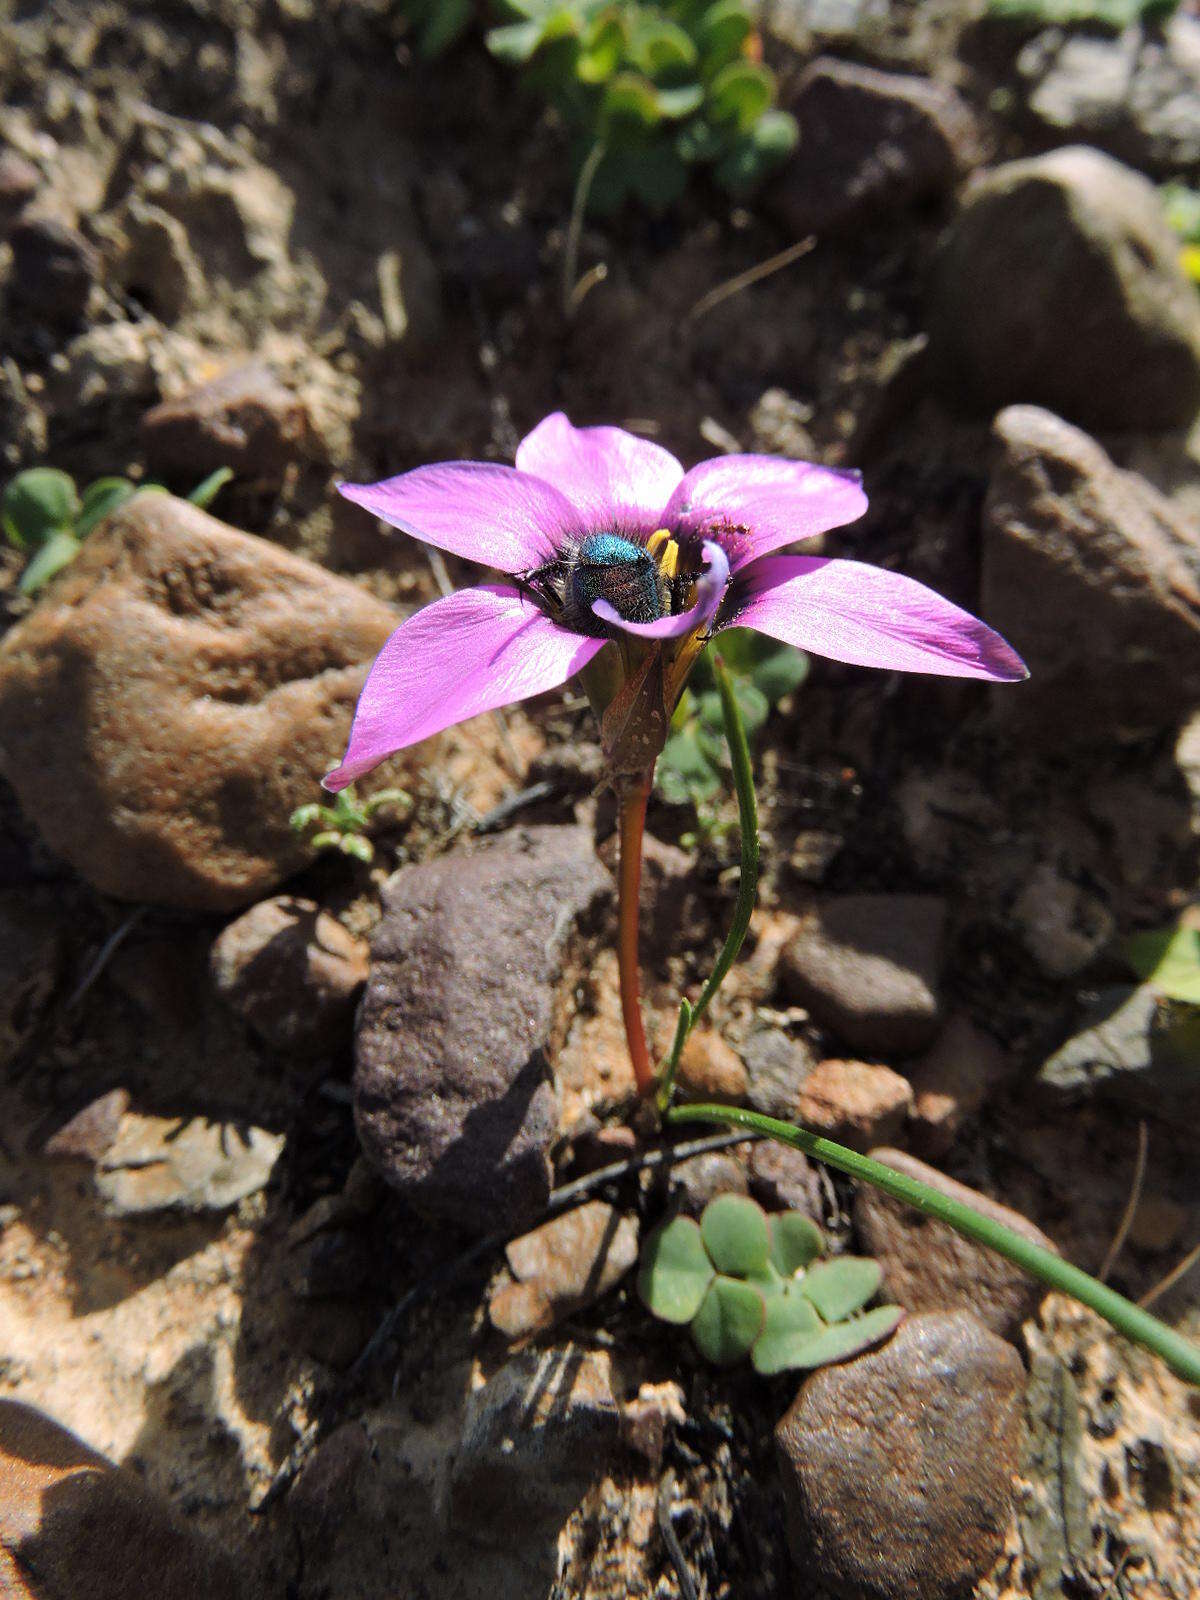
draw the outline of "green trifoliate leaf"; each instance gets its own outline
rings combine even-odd
[[[778,1272],[790,1279],[799,1269],[808,1267],[821,1252],[824,1246],[824,1238],[820,1227],[802,1212],[790,1211],[773,1215],[768,1218],[770,1260]]]
[[[57,532],[71,529],[79,510],[79,503],[74,480],[66,473],[52,467],[34,467],[20,473],[8,483],[0,500],[0,522],[10,543],[21,549],[35,549]]]
[[[677,1217],[652,1232],[643,1250],[638,1280],[639,1293],[647,1308],[657,1317],[673,1324],[686,1324],[694,1318],[714,1278],[714,1269],[702,1241],[699,1227],[691,1218]]]
[[[769,1237],[766,1217],[761,1207],[745,1196],[728,1194],[718,1196],[706,1206],[701,1218],[700,1229],[704,1245],[712,1262],[719,1272],[744,1277],[765,1272],[769,1261]]]
[[[602,114],[609,122],[625,121],[647,128],[653,128],[662,118],[657,92],[654,85],[642,75],[630,72],[623,72],[614,76],[608,84],[602,102]]]
[[[766,1301],[758,1286],[718,1274],[711,1284],[691,1326],[693,1340],[702,1355],[719,1365],[733,1365],[748,1355],[763,1329],[766,1315]]]
[[[771,705],[777,703],[800,686],[808,676],[810,665],[809,658],[801,651],[791,646],[784,645],[774,650],[751,670],[751,681]]]
[[[76,535],[82,540],[102,521],[136,493],[136,486],[129,480],[119,477],[105,477],[92,482],[84,492],[75,526]]]
[[[708,110],[713,121],[732,123],[743,132],[748,131],[770,106],[774,95],[774,78],[768,69],[756,63],[738,59],[720,70],[709,85]]]
[[[742,0],[719,0],[702,14],[697,32],[697,39],[705,72],[710,76],[740,56],[743,46],[751,31],[751,21]]]
[[[789,1286],[780,1294],[767,1298],[763,1329],[753,1347],[752,1358],[755,1369],[764,1374],[772,1374],[786,1369],[792,1362],[792,1355],[796,1343],[822,1331],[825,1327],[814,1307],[795,1286]]]
[[[822,1328],[810,1333],[781,1331],[766,1340],[767,1328],[754,1347],[753,1360],[756,1370],[766,1374],[790,1370],[810,1369],[853,1356],[890,1336],[904,1315],[901,1307],[883,1305],[849,1321]]]
[[[877,1261],[867,1258],[845,1256],[831,1261],[817,1263],[808,1270],[801,1283],[802,1290],[826,1321],[838,1322],[850,1316],[868,1302],[878,1290],[882,1277],[882,1269]]]
[[[629,46],[629,59],[638,70],[656,79],[664,75],[688,72],[697,65],[698,55],[695,43],[684,29],[668,19],[642,11],[635,20]]]
[[[19,592],[28,595],[34,594],[73,560],[81,548],[80,543],[70,531],[58,530],[44,540],[24,570],[18,584]]]
[[[765,723],[770,710],[766,696],[753,682],[743,678],[733,680],[734,694],[748,734],[756,733]],[[703,725],[714,732],[724,729],[723,714],[719,692],[713,689],[700,696],[698,704],[700,718]]]
[[[1137,974],[1166,998],[1200,1006],[1200,928],[1175,927],[1136,934],[1126,942],[1126,952],[1129,960]]]

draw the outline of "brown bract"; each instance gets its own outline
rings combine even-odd
[[[0,765],[45,843],[99,890],[119,898],[204,910],[236,909],[266,892],[304,862],[305,849],[287,824],[292,809],[317,797],[316,785],[342,750],[367,666],[396,624],[394,613],[359,588],[263,540],[237,532],[182,501],[155,492],[136,497],[91,536],[68,571],[0,646]]]

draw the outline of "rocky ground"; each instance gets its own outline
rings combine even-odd
[[[961,1185],[1135,1298],[1157,1290],[1200,1240],[1195,1021],[1136,983],[1123,940],[1176,917],[1195,895],[1200,795],[1200,296],[1184,277],[1153,184],[1200,180],[1200,22],[1187,11],[1143,34],[999,24],[970,5],[774,0],[762,8],[768,50],[803,133],[793,161],[750,208],[699,187],[671,216],[585,227],[577,270],[606,269],[567,315],[562,275],[571,190],[563,141],[474,40],[436,66],[415,60],[394,7],[379,0],[183,0],[175,6],[58,3],[0,22],[0,443],[5,473],[45,460],[77,476],[155,476],[182,493],[221,465],[235,471],[212,516],[159,496],[129,502],[35,605],[18,594],[12,550],[0,581],[0,1591],[27,1596],[163,1596],[801,1596],[1184,1599],[1200,1569],[1200,1403],[1152,1358],[955,1238],[781,1150],[744,1143],[642,1167],[615,994],[612,815],[583,698],[560,694],[450,731],[380,774],[412,799],[379,819],[374,864],[309,850],[287,823],[340,753],[364,667],[399,615],[435,595],[447,572],[332,493],[332,484],[449,457],[510,459],[517,438],[553,408],[650,432],[688,462],[727,449],[765,450],[863,468],[872,511],[825,548],[903,569],[975,609],[1023,650],[1034,676],[1018,689],[876,675],[819,661],[758,738],[765,876],[750,945],[683,1066],[688,1088],[783,1114]],[[907,1317],[890,1344],[805,1382],[717,1371],[642,1309],[631,1275],[640,1239],[668,1212],[730,1189],[818,1217],[836,1248],[874,1253]],[[643,954],[651,1022],[665,1035],[676,996],[705,975],[732,906],[737,845],[718,828],[684,851],[692,810],[651,803]],[[709,292],[811,232],[807,256],[716,304]],[[1157,1297],[1157,1312],[1200,1337],[1196,1273]],[[621,1160],[629,1169],[563,1204],[557,1188]]]

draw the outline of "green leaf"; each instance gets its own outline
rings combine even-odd
[[[704,12],[697,31],[698,45],[706,72],[711,75],[739,57],[753,26],[742,0],[719,0]]]
[[[623,57],[626,40],[625,30],[619,17],[610,15],[601,18],[585,36],[575,67],[577,77],[583,84],[596,85],[606,82],[617,70]]]
[[[613,77],[605,91],[601,108],[603,117],[612,122],[627,121],[648,128],[655,127],[662,118],[657,90],[647,78],[631,72],[622,72]]]
[[[784,1278],[791,1279],[797,1270],[807,1267],[823,1250],[825,1241],[821,1229],[805,1213],[789,1211],[770,1216],[768,1220],[770,1260]]]
[[[734,679],[734,692],[748,735],[757,732],[764,724],[770,711],[766,696],[754,683],[742,678]],[[712,731],[723,729],[723,715],[718,691],[713,690],[701,695],[698,705],[700,721]]]
[[[764,1343],[767,1329],[754,1346],[753,1359],[756,1370],[766,1374],[789,1370],[809,1369],[848,1358],[889,1337],[903,1317],[902,1307],[882,1306],[871,1310],[860,1317],[809,1333],[781,1334]]]
[[[75,558],[82,546],[74,534],[64,529],[52,533],[42,543],[24,570],[18,584],[19,592],[28,595],[34,594]]]
[[[80,507],[74,481],[67,473],[52,467],[34,467],[21,472],[9,482],[0,501],[0,522],[10,543],[21,549],[35,548],[54,533],[71,527]]]
[[[769,1258],[769,1239],[766,1216],[758,1204],[744,1196],[725,1193],[708,1202],[701,1217],[700,1232],[708,1255],[719,1272],[742,1276],[765,1271]]]
[[[789,645],[782,645],[770,653],[751,670],[751,681],[771,705],[776,704],[799,687],[807,678],[810,668],[810,661],[805,653]]]
[[[102,521],[136,493],[136,486],[128,480],[120,477],[104,477],[91,483],[84,492],[74,530],[78,538],[83,539]]]
[[[701,1354],[718,1365],[733,1365],[750,1353],[763,1328],[766,1315],[766,1300],[757,1286],[718,1274],[712,1282],[691,1325],[692,1338]]]
[[[795,1288],[788,1286],[782,1293],[767,1299],[763,1329],[753,1347],[752,1356],[753,1365],[758,1372],[767,1375],[784,1370],[791,1364],[793,1348],[797,1342],[822,1331],[824,1325],[812,1304]]]
[[[714,1268],[704,1247],[699,1226],[691,1218],[677,1217],[652,1232],[643,1249],[637,1287],[643,1302],[654,1315],[668,1322],[682,1325],[695,1317],[714,1277]]]
[[[730,192],[739,195],[748,194],[791,153],[798,140],[798,129],[794,118],[787,113],[777,110],[769,110],[762,115],[750,130],[738,135],[717,167],[714,175],[719,184]]]
[[[432,0],[419,33],[419,52],[425,60],[435,59],[447,51],[465,32],[471,22],[474,11],[473,0]]]
[[[726,135],[715,128],[703,118],[693,117],[679,133],[676,140],[676,150],[683,161],[696,164],[705,164],[716,160],[726,146]]]
[[[1194,1005],[1200,1005],[1200,930],[1183,926],[1134,934],[1126,943],[1126,955],[1137,974],[1167,998]]]
[[[697,65],[698,55],[696,45],[684,29],[664,18],[640,11],[635,22],[629,47],[629,58],[633,66],[654,79],[665,74],[688,72]]]
[[[370,864],[374,857],[374,846],[368,838],[357,835],[342,835],[339,840],[338,847],[342,853],[351,857],[365,864]]]
[[[688,84],[673,88],[661,88],[657,90],[658,105],[663,117],[669,120],[680,120],[691,115],[703,104],[704,90],[700,84]]]
[[[709,85],[708,106],[709,115],[717,122],[732,121],[741,131],[748,131],[771,105],[774,94],[774,78],[768,69],[756,63],[738,60],[721,69]]]
[[[539,20],[503,25],[489,30],[485,36],[486,47],[497,59],[516,65],[521,65],[529,61],[544,40],[544,23]]]
[[[809,1269],[801,1282],[802,1291],[826,1321],[839,1322],[850,1316],[868,1302],[878,1290],[882,1277],[882,1269],[877,1261],[869,1258],[843,1256],[835,1260],[818,1263]]]
[[[233,470],[226,465],[217,469],[206,477],[186,496],[189,502],[202,509],[207,508],[215,498],[220,489],[234,477]]]

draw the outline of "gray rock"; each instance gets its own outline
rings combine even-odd
[[[971,405],[990,411],[1015,401],[1041,403],[1086,426],[1155,430],[1187,425],[1200,405],[1200,299],[1180,266],[1178,241],[1166,223],[1159,195],[1147,180],[1092,148],[1072,147],[997,167],[973,184],[939,254],[930,309],[931,348],[946,383]]]
[[[729,1151],[713,1151],[690,1157],[672,1166],[670,1176],[672,1199],[685,1214],[698,1218],[711,1199],[723,1193],[745,1194],[749,1191],[746,1167]]]
[[[1015,1341],[1025,1320],[1035,1313],[1047,1289],[1001,1256],[961,1236],[945,1224],[927,1216],[863,1183],[854,1196],[854,1220],[861,1251],[878,1259],[883,1269],[883,1297],[914,1312],[969,1309],[991,1332]],[[871,1150],[872,1158],[988,1216],[1045,1249],[1055,1251],[1054,1243],[1025,1217],[903,1152],[887,1149]]]
[[[805,1078],[817,1063],[817,1054],[806,1041],[792,1038],[780,1028],[764,1028],[751,1033],[741,1050],[748,1078],[747,1101],[752,1108],[762,1113],[786,1118],[794,1113],[797,1095]]]
[[[804,1212],[820,1224],[824,1214],[824,1195],[820,1173],[815,1165],[800,1151],[770,1140],[763,1140],[753,1144],[748,1161],[750,1192],[767,1211],[792,1210]]]
[[[12,255],[11,291],[16,302],[34,317],[56,326],[69,327],[82,319],[93,286],[99,275],[99,257],[91,244],[69,222],[54,216],[25,214],[16,221],[8,234]]]
[[[1025,1373],[1016,1351],[964,1312],[907,1317],[889,1343],[848,1363],[823,1369],[808,1380],[776,1430],[791,1550],[799,1571],[848,1600],[960,1600],[1000,1555],[1010,1515],[1013,1473],[1017,1466]]]
[[[126,1113],[115,1138],[96,1164],[95,1184],[111,1216],[133,1216],[171,1212],[199,1213],[224,1211],[265,1187],[285,1142],[283,1137],[259,1128],[211,1122],[201,1116],[182,1123],[179,1119]]]
[[[137,496],[88,537],[79,556],[0,644],[0,763],[43,841],[100,891],[118,898],[207,910],[237,909],[259,898],[304,863],[309,852],[287,823],[292,809],[313,798],[317,782],[339,757],[369,663],[396,625],[395,613],[358,587],[265,541],[238,532],[175,497],[147,492]]]
[[[564,1023],[556,1003],[575,925],[605,905],[611,880],[594,853],[590,831],[582,827],[535,827],[395,873],[383,891],[383,916],[372,941],[371,973],[359,1014],[354,1089],[356,1121],[365,1153],[389,1183],[423,1212],[480,1233],[519,1227],[536,1219],[550,1192],[549,1149],[557,1128],[557,1106],[547,1061],[560,1041]]]
[[[521,1353],[467,1398],[459,1450],[455,1458],[450,1485],[450,1513],[454,1524],[470,1531],[471,1537],[510,1545],[518,1528],[523,1540],[548,1527],[555,1531],[585,1491],[620,1456],[621,1413],[614,1395],[610,1356],[605,1352],[569,1345]]]
[[[911,1053],[930,1043],[940,1022],[939,987],[946,905],[938,897],[910,895],[849,895],[827,900],[782,952],[781,973],[789,997],[810,1009],[816,1021],[858,1051]]]
[[[1045,976],[1055,979],[1071,978],[1081,973],[1112,938],[1116,930],[1114,918],[1100,898],[1056,869],[1049,861],[1038,865],[1021,890],[1013,906],[1013,916],[1025,947]]]
[[[1076,428],[1039,408],[1019,405],[1001,412],[994,427],[1000,451],[985,501],[981,612],[1023,653],[1032,678],[996,709],[999,716],[1019,719],[1032,737],[1047,741],[1103,741],[1162,728],[1189,715],[1200,696],[1200,532],[1145,482],[1117,468],[1098,444]]]
[[[947,192],[979,158],[978,136],[971,110],[952,88],[927,78],[883,72],[830,57],[821,57],[805,71],[790,107],[799,122],[799,148],[768,193],[768,203],[782,221],[799,235],[840,229]]]
[[[1128,29],[1115,35],[1052,28],[1036,36],[1019,53],[1016,66],[1025,86],[1023,105],[1032,118],[1055,135],[1073,136],[1157,177],[1171,177],[1200,165],[1200,24],[1194,16],[1178,15],[1159,30]]]
[[[1008,1065],[1000,1046],[963,1015],[951,1018],[930,1050],[907,1069],[915,1100],[910,1116],[910,1140],[919,1153],[932,1159],[946,1153],[952,1146],[965,1124],[979,1112],[990,1090],[1005,1077]]]
[[[268,1043],[278,1049],[316,1053],[350,1041],[354,1005],[368,973],[367,946],[312,901],[283,895],[254,906],[222,931],[212,946],[210,965],[217,992]]]
[[[1038,1072],[1037,1082],[1055,1095],[1071,1100],[1096,1094],[1140,1108],[1168,1113],[1200,1107],[1200,1019],[1193,1009],[1169,1006],[1148,984],[1135,988],[1116,986],[1103,990],[1084,1016],[1082,1028],[1049,1057]]]

